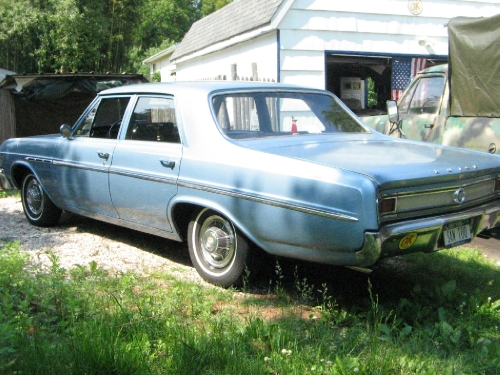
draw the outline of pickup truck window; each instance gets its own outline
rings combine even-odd
[[[443,93],[445,84],[445,78],[442,76],[433,76],[431,77],[424,77],[419,79],[405,94],[402,98],[398,106],[401,114],[423,114],[421,113],[432,114],[437,113],[440,103],[441,97]]]

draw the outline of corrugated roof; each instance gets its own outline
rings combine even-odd
[[[233,2],[213,13],[194,23],[188,31],[172,56],[172,60],[200,50],[215,43],[220,42],[243,33],[260,27],[270,23],[273,17],[283,0],[234,0]]]

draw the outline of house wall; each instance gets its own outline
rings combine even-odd
[[[156,65],[156,70],[159,70],[161,75],[161,80],[162,82],[166,82],[175,81],[175,75],[172,75],[172,72],[175,72],[176,68],[175,64],[170,63],[170,55],[164,59],[160,60],[155,63]],[[151,75],[155,72],[153,71],[152,70]],[[152,68],[152,63],[151,66]]]
[[[289,8],[277,26],[280,30],[280,50],[281,82],[325,88],[325,51],[332,52],[383,54],[405,54],[431,56],[435,55],[448,56],[448,40],[446,24],[450,18],[458,16],[478,17],[491,15],[500,13],[500,3],[496,0],[424,0],[420,2],[422,12],[418,15],[414,15],[409,11],[410,0],[379,0],[375,1],[357,0],[342,1],[322,0],[296,0],[288,2]]]
[[[177,63],[177,80],[199,80],[222,79],[225,77],[230,81],[232,75],[231,66],[236,63],[237,76],[241,79],[248,79],[253,76],[252,63],[256,64],[259,80],[272,80],[277,81],[278,77],[277,40],[277,32],[274,31],[258,36],[246,42],[237,44],[215,52]]]

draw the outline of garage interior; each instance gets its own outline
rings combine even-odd
[[[344,101],[347,106],[357,114],[361,116],[386,114],[386,101],[391,99],[392,60],[397,56],[391,55],[356,55],[329,53],[327,51],[326,56],[326,81],[325,86],[328,91],[332,92]],[[447,63],[447,59],[439,57],[427,57],[427,67]]]

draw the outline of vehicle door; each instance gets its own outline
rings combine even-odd
[[[445,86],[445,77],[441,75],[422,77],[415,82],[402,98],[398,105],[401,121],[401,128],[403,133],[403,137],[414,140],[439,143],[442,130],[438,125],[440,124],[439,112],[442,105],[442,99]]]
[[[90,107],[76,125],[70,137],[61,139],[56,148],[54,162],[54,178],[57,183],[64,206],[70,209],[74,208],[101,215],[113,217],[119,217],[113,206],[109,192],[108,172],[117,142],[122,120],[131,97],[121,96],[118,97],[100,98],[93,102]]]
[[[137,96],[124,139],[116,146],[110,171],[110,189],[112,201],[121,219],[133,222],[140,225],[165,231],[172,231],[167,211],[168,204],[177,191],[177,181],[179,173],[182,153],[182,145],[177,126],[177,122],[173,97],[165,96],[148,96]]]

